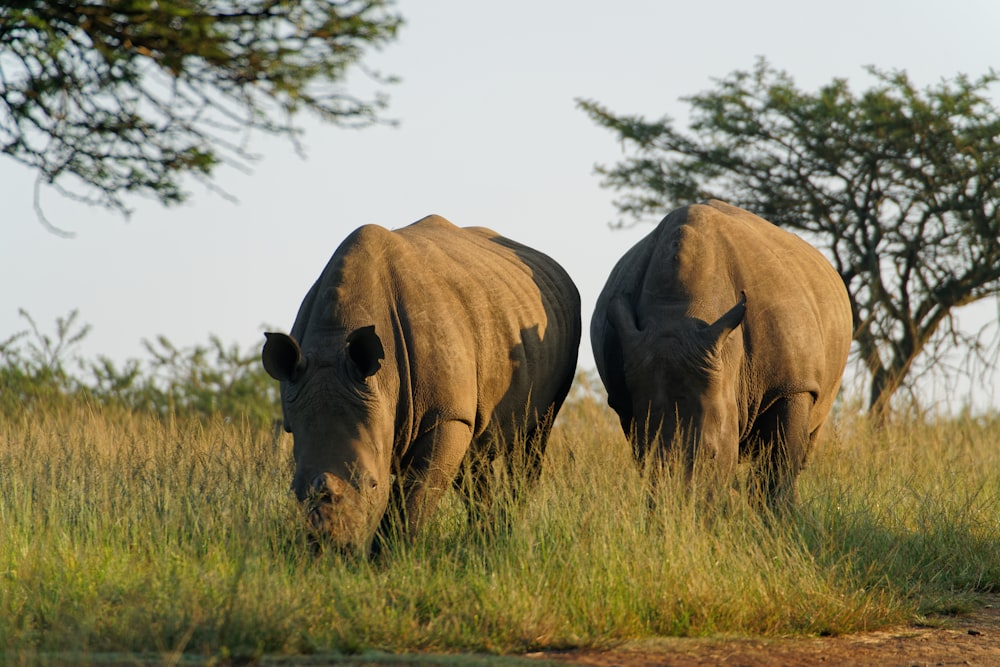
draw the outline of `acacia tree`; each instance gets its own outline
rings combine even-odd
[[[752,71],[738,71],[717,82],[717,89],[682,99],[691,105],[689,133],[676,130],[669,116],[651,122],[639,116],[617,116],[596,102],[578,100],[578,105],[599,125],[614,132],[631,155],[613,167],[597,166],[603,185],[624,194],[615,203],[620,212],[634,220],[662,216],[664,209],[714,196],[744,207],[825,247],[850,292],[859,357],[870,377],[870,411],[883,417],[895,392],[910,382],[917,359],[936,358],[956,343],[973,353],[978,338],[963,334],[953,319],[957,308],[1000,293],[1000,114],[987,94],[998,78],[994,71],[975,81],[965,76],[919,91],[904,72],[867,69],[876,85],[860,94],[853,93],[845,80],[837,79],[813,94],[797,89],[791,78],[760,59]]]
[[[389,9],[392,0],[90,0],[28,0],[0,5],[0,152],[38,171],[38,181],[76,199],[128,213],[123,196],[130,193],[150,195],[166,205],[184,200],[181,176],[187,173],[207,182],[220,162],[246,168],[252,157],[245,145],[246,134],[252,129],[296,139],[295,113],[306,109],[335,124],[355,126],[376,122],[386,101],[379,92],[364,100],[344,90],[343,80],[369,47],[378,47],[393,39],[402,20]],[[390,80],[371,71],[378,85]]]

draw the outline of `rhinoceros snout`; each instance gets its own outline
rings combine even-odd
[[[342,532],[351,530],[351,524],[363,517],[357,516],[361,499],[359,493],[344,480],[330,473],[322,473],[313,479],[306,494],[305,501],[313,527],[328,532]]]
[[[321,473],[312,480],[311,484],[312,494],[315,498],[319,498],[333,502],[336,502],[345,496],[350,487],[344,480],[329,473]]]
[[[313,538],[344,551],[353,551],[365,548],[373,530],[374,507],[369,496],[342,478],[327,472],[316,475],[309,484],[304,501]],[[364,485],[363,491],[373,491],[368,485]]]

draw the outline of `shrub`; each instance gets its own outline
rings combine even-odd
[[[79,322],[77,310],[56,320],[54,333],[50,335],[43,332],[23,308],[20,313],[30,327],[0,342],[0,411],[8,416],[24,410],[33,411],[42,407],[53,408],[75,401],[88,401],[162,415],[220,416],[230,419],[247,419],[256,423],[265,423],[280,415],[278,386],[261,368],[257,349],[241,350],[237,344],[226,345],[215,335],[210,336],[208,344],[184,348],[176,346],[164,336],[142,342],[150,358],[143,360],[129,359],[120,365],[104,355],[91,362],[81,359],[75,350],[92,328]]]

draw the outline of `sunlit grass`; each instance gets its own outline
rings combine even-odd
[[[800,505],[786,517],[761,517],[734,491],[708,511],[667,483],[653,509],[613,413],[602,405],[584,400],[565,407],[556,426],[540,483],[502,529],[470,530],[458,499],[447,498],[429,529],[412,544],[396,544],[376,563],[311,553],[301,530],[301,515],[288,490],[291,472],[288,442],[275,443],[269,430],[219,421],[161,420],[109,408],[79,406],[0,420],[0,646],[8,657],[65,651],[211,655],[366,651],[477,651],[502,653],[549,647],[608,645],[626,639],[665,635],[694,636],[721,633],[780,635],[844,633],[896,622],[932,611],[963,608],[979,593],[1000,588],[1000,423],[967,421],[870,429],[863,420],[838,421],[800,479]]]

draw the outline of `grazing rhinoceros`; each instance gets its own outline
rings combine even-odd
[[[771,505],[782,505],[795,498],[796,478],[837,394],[852,338],[852,313],[844,283],[828,261],[805,241],[744,210],[714,200],[673,211],[619,260],[598,299],[590,328],[596,364],[626,436],[632,437],[635,456],[642,463],[650,453],[663,458],[674,441],[684,443],[683,458],[689,480],[693,470],[716,476],[710,487],[732,478],[740,455],[754,456],[759,481]]]
[[[482,228],[459,228],[439,216],[430,216],[394,232],[372,224],[357,229],[341,244],[302,303],[290,335],[268,333],[261,356],[265,370],[280,382],[285,428],[294,435],[294,492],[309,510],[310,524],[321,541],[348,551],[367,552],[381,523],[384,532],[396,512],[403,522],[402,533],[413,534],[426,520],[447,487],[460,481],[467,452],[472,478],[463,488],[483,491],[493,470],[489,462],[500,451],[524,469],[516,471],[530,481],[539,475],[543,451],[553,420],[567,394],[574,375],[581,332],[579,292],[565,271],[548,256]]]

